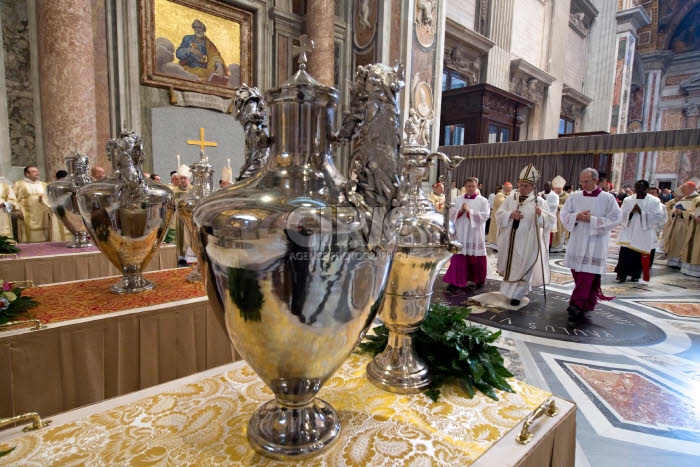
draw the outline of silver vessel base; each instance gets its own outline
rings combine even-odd
[[[136,293],[154,289],[157,285],[155,283],[146,279],[142,275],[124,275],[118,283],[110,287],[110,292],[117,294],[123,294]]]
[[[83,242],[79,242],[76,240],[77,241],[70,242],[66,244],[67,249],[68,248],[81,248],[94,247],[95,245],[90,241]]]
[[[255,450],[264,456],[282,460],[298,459],[312,456],[331,445],[338,437],[340,430],[340,421],[337,413],[330,405],[322,400],[315,398],[311,403],[300,406],[283,406],[275,399],[264,404],[255,411],[248,424],[247,439]]]
[[[426,389],[430,385],[432,378],[429,369],[426,365],[412,365],[408,368],[400,366],[384,365],[378,362],[396,361],[396,359],[392,359],[390,355],[385,355],[389,352],[385,350],[368,363],[366,369],[366,374],[369,381],[376,386],[381,389],[389,392],[403,394],[414,394],[419,393]]]
[[[188,275],[186,279],[187,283],[202,283],[203,281],[203,276],[200,270],[198,263],[196,263],[194,267]]]

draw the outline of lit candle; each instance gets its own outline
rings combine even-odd
[[[227,167],[230,168],[230,158],[227,158]]]
[[[177,157],[177,167],[179,170],[179,168],[181,164],[180,156],[179,154],[175,157]]]

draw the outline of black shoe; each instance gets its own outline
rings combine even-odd
[[[179,260],[178,261],[178,267],[186,267],[187,265],[187,261],[185,259],[181,259]]]
[[[475,284],[475,288],[478,289],[479,289],[483,288],[485,284]]]
[[[451,292],[453,291],[457,291],[461,288],[453,284],[448,284],[446,290]]]
[[[521,301],[518,299],[511,299],[510,301],[510,305],[513,306],[519,306]]]
[[[616,278],[617,281],[621,283],[625,282],[626,280],[626,276],[619,276],[619,274]]]
[[[640,278],[638,277],[634,278],[634,277],[630,279],[630,282],[639,282]]]
[[[581,311],[576,305],[572,304],[570,304],[567,308],[567,312],[570,314],[574,315]]]

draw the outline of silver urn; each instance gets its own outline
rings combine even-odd
[[[183,222],[186,228],[190,233],[190,247],[197,256],[198,260],[194,267],[185,280],[192,283],[197,282],[202,282],[203,278],[200,267],[201,259],[201,251],[200,244],[196,229],[193,220],[193,213],[195,208],[200,201],[210,195],[213,190],[213,175],[214,171],[203,151],[200,151],[200,159],[189,166],[193,177],[192,190],[186,194],[177,199],[176,208],[177,215]]]
[[[398,187],[400,138],[397,97],[403,83],[397,70],[379,65],[360,69],[352,98],[357,111],[348,116],[340,134],[333,133],[339,91],[319,84],[305,70],[305,51],[301,53],[299,71],[286,84],[265,94],[266,107],[255,102],[254,109],[269,108],[269,137],[251,127],[251,139],[246,138],[249,157],[254,150],[267,162],[260,170],[201,201],[193,213],[203,250],[203,266],[210,301],[220,306],[230,338],[239,353],[276,396],[256,410],[249,421],[247,436],[252,446],[263,455],[284,459],[310,456],[331,444],[340,433],[340,421],[333,407],[315,396],[326,381],[342,364],[368,329],[376,315],[392,260],[395,226],[385,224]],[[357,182],[349,182],[336,170],[331,157],[331,142],[349,140],[355,135],[354,160]],[[259,150],[264,141],[252,137],[253,133],[269,142],[269,157]]]
[[[82,218],[93,241],[104,255],[122,272],[123,278],[110,288],[111,292],[121,294],[139,292],[155,288],[155,284],[143,277],[142,272],[160,246],[174,211],[173,194],[170,189],[143,176],[141,168],[144,158],[141,137],[130,131],[123,131],[118,138],[109,140],[106,147],[108,157],[112,164],[112,176],[85,186],[78,191],[77,196]]]
[[[79,189],[92,182],[87,170],[89,161],[88,156],[77,153],[66,157],[66,165],[68,174],[65,178],[49,183],[46,188],[47,198],[52,209],[61,221],[74,237],[73,241],[66,244],[67,248],[81,248],[94,246],[91,241],[79,210],[76,194]]]
[[[403,181],[400,194],[400,206],[392,211],[390,215],[398,221],[398,235],[394,260],[390,272],[385,294],[379,312],[379,317],[389,330],[387,347],[367,365],[367,377],[373,384],[387,391],[406,394],[419,392],[427,388],[431,382],[431,374],[426,362],[414,351],[412,334],[416,331],[427,315],[432,295],[435,279],[452,254],[461,251],[461,245],[452,239],[455,233],[454,226],[449,220],[450,203],[447,199],[445,215],[436,211],[422,190],[421,181],[433,158],[439,157],[450,166],[454,163],[442,153],[431,153],[428,149],[418,144],[415,139],[416,130],[410,119],[406,123],[407,136],[403,146]]]

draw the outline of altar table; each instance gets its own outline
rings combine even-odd
[[[65,242],[47,243],[23,244],[17,245],[20,249],[19,257],[12,255],[0,255],[0,279],[10,281],[20,281],[31,280],[36,285],[42,285],[68,281],[92,279],[122,274],[96,247],[82,248],[65,248]],[[146,267],[144,271],[154,271],[173,268],[177,267],[177,257],[175,245],[162,245]]]
[[[331,466],[352,465],[402,466],[406,465],[570,467],[574,465],[575,435],[575,404],[556,397],[561,412],[553,418],[542,417],[531,426],[535,438],[528,446],[516,443],[523,419],[550,397],[549,393],[512,379],[515,395],[498,391],[499,401],[495,401],[479,393],[471,400],[457,387],[445,386],[437,404],[422,394],[398,395],[380,390],[367,381],[365,374],[368,357],[352,355],[318,393],[337,410],[341,420],[341,433],[337,441],[317,456],[283,464]],[[0,433],[0,451],[15,448],[6,457],[0,457],[0,465],[276,465],[281,463],[256,454],[246,440],[246,427],[252,412],[262,403],[272,398],[272,394],[245,362],[240,361],[226,366],[54,417],[52,426],[24,435],[18,427]]]
[[[43,417],[155,385],[234,361],[235,355],[225,330],[210,307],[203,285],[187,283],[185,279],[191,268],[180,268],[144,274],[156,284],[156,289],[136,294],[118,295],[109,292],[109,287],[121,277],[82,281],[29,288],[22,292],[40,303],[39,307],[30,310],[28,318],[35,318],[48,325],[46,329],[31,331],[28,326],[0,332],[0,417],[8,417],[27,412],[39,412]]]

